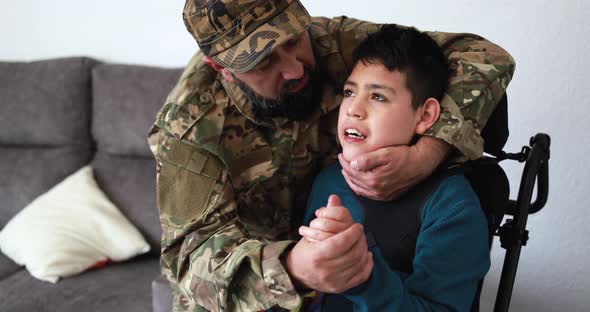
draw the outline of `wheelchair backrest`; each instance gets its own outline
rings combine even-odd
[[[496,108],[490,116],[487,122],[482,130],[481,135],[484,140],[484,152],[493,155],[497,157],[501,154],[509,135],[508,122],[507,97],[505,93],[500,100]]]
[[[504,171],[498,164],[496,159],[483,157],[485,158],[469,162],[465,171],[465,175],[470,182],[472,187],[479,198],[481,207],[486,215],[488,221],[489,237],[491,242],[493,235],[500,225],[509,203],[510,188],[508,179]]]

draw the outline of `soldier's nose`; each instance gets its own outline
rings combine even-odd
[[[302,78],[304,74],[304,66],[302,62],[296,57],[296,54],[290,51],[286,51],[279,48],[277,54],[279,57],[279,66],[282,78],[285,80],[296,80]]]
[[[302,63],[298,61],[293,61],[295,62],[291,62],[287,65],[285,65],[281,73],[282,73],[283,79],[288,80],[296,80],[302,78],[304,73],[304,68]]]

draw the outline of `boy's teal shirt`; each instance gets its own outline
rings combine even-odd
[[[479,282],[485,275],[490,267],[487,222],[476,195],[464,175],[453,175],[444,179],[422,208],[420,213],[421,221],[413,262],[413,272],[408,274],[392,270],[383,257],[378,246],[370,247],[374,261],[374,268],[369,280],[364,284],[340,294],[345,297],[354,304],[354,311],[469,311],[474,299]],[[313,219],[315,210],[326,205],[329,194],[337,194],[356,222],[362,223],[363,213],[354,193],[349,188],[341,173],[341,168],[338,163],[323,170],[315,179],[304,219],[306,225]]]

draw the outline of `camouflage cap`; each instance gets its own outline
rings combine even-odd
[[[189,32],[193,35],[204,54],[212,58],[224,67],[235,73],[240,73],[250,70],[276,47],[308,28],[311,23],[311,19],[308,12],[298,0],[187,0],[183,12],[183,20]]]

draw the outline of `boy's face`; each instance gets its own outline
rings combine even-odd
[[[390,71],[381,64],[366,64],[358,61],[344,86],[342,103],[340,107],[338,125],[338,137],[342,145],[344,158],[349,161],[362,154],[376,150],[382,147],[394,145],[405,145],[409,143],[416,132],[416,126],[420,121],[419,111],[412,108],[412,96],[406,85],[406,75],[396,70]]]

